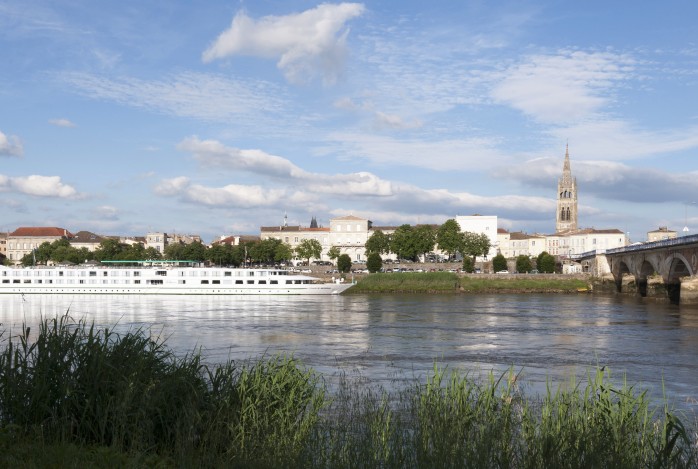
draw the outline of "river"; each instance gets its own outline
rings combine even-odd
[[[620,296],[572,295],[390,295],[384,294],[316,297],[162,296],[0,295],[0,332],[16,335],[24,322],[35,330],[42,317],[54,317],[69,311],[72,317],[121,331],[142,328],[164,339],[175,352],[190,352],[199,346],[208,363],[245,359],[282,352],[292,354],[327,377],[330,383],[341,371],[389,389],[415,377],[421,379],[433,369],[434,363],[480,376],[491,371],[498,375],[513,367],[528,393],[541,393],[548,379],[555,385],[568,383],[572,375],[582,379],[598,365],[610,368],[614,382],[620,383],[625,375],[627,382],[647,391],[658,404],[664,392],[672,405],[691,413],[698,411],[698,309],[650,302]]]

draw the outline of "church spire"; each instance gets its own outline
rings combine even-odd
[[[566,143],[566,148],[562,174],[558,181],[557,213],[556,220],[556,232],[560,232],[574,230],[578,229],[578,218],[577,189],[576,178],[572,177],[569,153],[569,145]]]
[[[564,160],[563,172],[567,173],[568,172],[572,173],[571,172],[570,162],[569,155],[568,142],[566,145],[565,159]]]

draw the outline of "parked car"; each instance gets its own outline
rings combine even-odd
[[[496,274],[509,274],[508,270],[499,270],[501,271],[497,271]]]

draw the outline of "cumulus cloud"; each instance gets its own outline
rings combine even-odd
[[[49,122],[52,126],[53,125],[60,127],[68,127],[66,128],[76,127],[76,124],[75,124],[68,119],[62,118],[58,118],[56,119],[50,119]]]
[[[278,59],[277,66],[289,81],[302,84],[320,73],[326,83],[334,83],[343,65],[348,31],[345,25],[351,19],[361,15],[365,9],[361,3],[342,3],[340,4],[323,4],[300,13],[281,16],[267,16],[257,20],[251,18],[243,11],[236,14],[229,29],[225,30],[203,53],[202,57],[205,63],[235,55],[244,55]]]
[[[506,104],[542,122],[549,123],[573,122],[587,117],[597,112],[609,102],[611,87],[629,76],[633,69],[634,62],[629,56],[608,52],[562,51],[555,55],[538,55],[526,57],[525,61],[509,68],[505,71],[502,79],[491,89],[491,96],[498,102]]]
[[[0,190],[10,192],[16,192],[32,196],[52,198],[77,198],[81,196],[75,188],[62,182],[60,176],[50,176],[32,175],[24,177],[8,177],[0,174]]]
[[[698,188],[695,184],[698,171],[675,174],[656,169],[632,167],[621,163],[605,161],[573,161],[572,173],[577,179],[580,192],[586,197],[594,197],[612,200],[639,203],[685,202],[687,200],[698,200]],[[494,176],[517,181],[526,185],[540,187],[551,187],[551,182],[557,179],[561,173],[561,163],[560,159],[540,158],[525,163],[495,170]]]
[[[0,156],[17,156],[21,157],[23,154],[23,147],[21,142],[18,137],[12,135],[8,136],[0,131]]]
[[[345,174],[326,174],[309,172],[297,166],[285,158],[269,154],[258,149],[240,149],[228,147],[217,141],[211,140],[201,140],[196,137],[192,137],[185,140],[178,145],[179,150],[193,153],[195,158],[203,165],[223,168],[229,170],[244,171],[258,175],[274,178],[291,185],[302,185],[305,191],[319,193],[327,193],[340,192],[348,196],[386,196],[392,194],[392,187],[390,183],[368,172],[361,172]]]

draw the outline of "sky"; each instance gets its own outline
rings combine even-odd
[[[694,1],[629,2],[383,0],[358,3],[321,3],[301,0],[209,1],[0,0],[0,231],[12,231],[21,226],[53,226],[105,235],[143,236],[150,231],[200,235],[207,243],[223,235],[259,234],[261,226],[308,225],[314,216],[322,227],[333,218],[348,215],[363,217],[380,226],[442,222],[460,215],[497,215],[500,229],[548,234],[555,231],[556,191],[567,147],[579,188],[579,227],[623,230],[635,243],[660,226],[698,233],[698,3]]]

